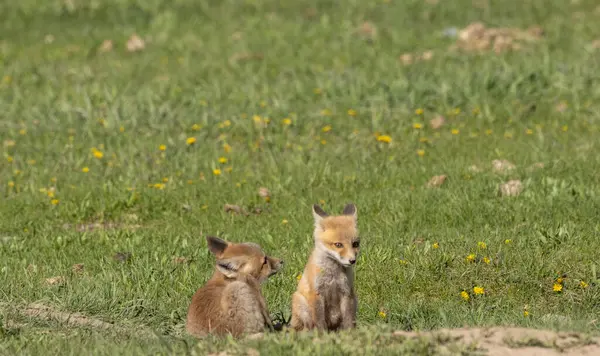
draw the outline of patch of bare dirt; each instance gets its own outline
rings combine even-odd
[[[428,332],[413,332],[397,331],[393,333],[394,336],[410,338],[421,337],[434,338],[438,340],[445,340],[448,346],[459,344],[481,351],[484,355],[495,356],[542,356],[565,355],[600,355],[600,338],[587,336],[582,334],[512,327],[493,327],[491,328],[473,328],[445,329]]]

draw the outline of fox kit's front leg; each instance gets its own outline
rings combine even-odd
[[[340,328],[343,329],[350,329],[355,327],[356,325],[357,298],[355,294],[350,296],[343,296],[341,299],[341,304],[340,306],[342,317]]]
[[[319,330],[326,330],[327,328],[326,320],[325,315],[324,301],[318,293],[315,293],[309,297],[313,300],[309,300],[311,318],[313,322],[315,328]]]

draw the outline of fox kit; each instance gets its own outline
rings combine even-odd
[[[357,307],[357,297],[354,290],[354,271],[353,267],[357,260],[360,244],[357,227],[357,211],[354,204],[347,204],[343,211],[343,215],[337,216],[329,216],[317,205],[313,205],[315,247],[309,259],[292,300],[292,312],[291,327],[298,331],[307,329],[330,330],[346,329],[355,327]]]
[[[265,255],[260,246],[253,243],[230,243],[216,237],[207,237],[208,248],[216,256],[216,269],[211,279],[195,293],[188,311],[186,329],[192,335],[199,337],[209,334],[221,335],[229,333],[236,337],[246,333],[258,333],[264,331],[266,326],[272,329],[273,325],[269,315],[265,300],[261,293],[260,284],[277,272],[283,266],[283,261]]]

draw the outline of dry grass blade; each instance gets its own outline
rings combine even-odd
[[[499,194],[502,196],[518,196],[522,191],[524,187],[523,186],[522,182],[519,180],[511,180],[507,182],[499,185]]]

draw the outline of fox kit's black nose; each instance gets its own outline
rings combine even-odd
[[[355,264],[356,263],[356,259],[353,259],[349,260],[350,264]]]

